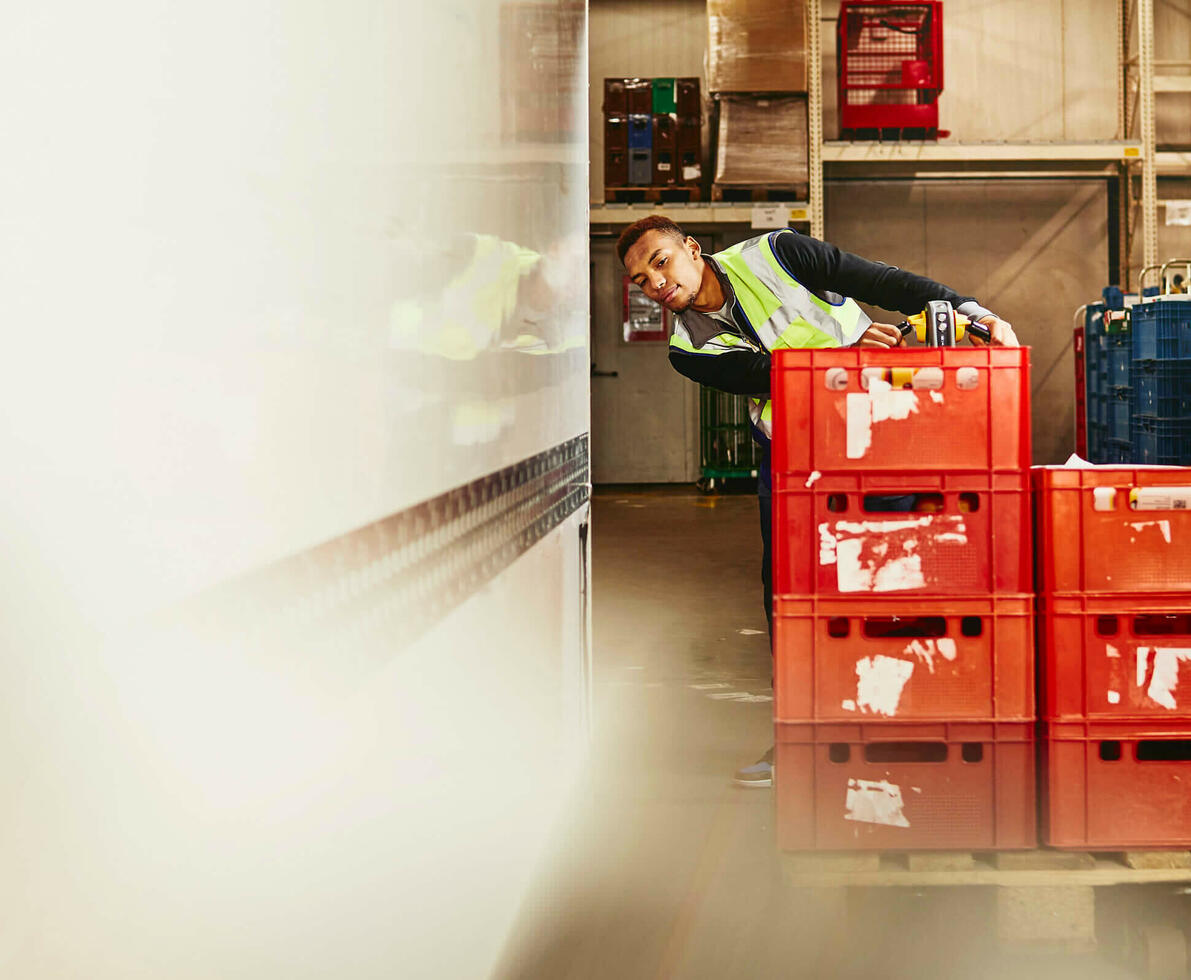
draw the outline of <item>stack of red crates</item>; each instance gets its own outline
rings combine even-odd
[[[775,351],[773,370],[775,769],[779,845],[786,850],[1008,849],[1036,844],[1032,550],[1029,488],[1028,357],[1024,348],[923,348],[888,351],[848,349]]]
[[[1039,709],[1043,722],[1042,836],[1051,846],[1084,849],[1191,847],[1191,665],[1191,600],[1191,469],[1115,467],[1084,470],[1040,467],[1033,471],[1037,512],[1039,597],[1038,602]]]

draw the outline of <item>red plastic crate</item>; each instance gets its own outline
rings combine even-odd
[[[1075,469],[1036,466],[1031,472],[1035,489],[1038,545],[1038,587],[1040,592],[1134,593],[1191,591],[1191,467],[1149,468],[1124,466],[1119,468]]]
[[[1032,848],[1037,842],[1035,799],[1035,743],[1032,723],[967,723],[925,724],[888,722],[863,724],[777,724],[775,738],[775,765],[777,840],[783,850],[984,850]]]
[[[1043,841],[1053,847],[1102,850],[1180,848],[1191,846],[1191,730],[1188,723],[1049,722],[1041,742],[1041,820]]]
[[[914,600],[882,598],[779,598],[774,601],[775,718],[781,722],[882,720],[1034,720],[1033,595]]]
[[[1042,595],[1038,601],[1038,656],[1040,665],[1040,713],[1047,719],[1110,719],[1161,720],[1184,719],[1191,726],[1191,594],[1171,595],[1149,594],[1131,596],[1082,594],[1071,596]]]
[[[772,464],[773,473],[860,471],[867,473],[915,469],[943,472],[1020,471],[1030,466],[1028,348],[929,348],[885,350],[852,348],[774,351],[772,362],[773,431]]]
[[[893,475],[829,474],[816,479],[774,476],[773,499],[773,554],[775,595],[974,595],[993,592],[1015,594],[1033,592],[1032,532],[1027,474],[1021,472],[939,476],[929,473]],[[867,501],[879,505],[879,498],[918,494],[918,510],[904,513],[865,511]]]

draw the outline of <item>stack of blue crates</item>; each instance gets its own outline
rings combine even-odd
[[[1090,461],[1100,461],[1104,451],[1107,425],[1107,376],[1104,353],[1104,317],[1107,307],[1105,302],[1087,304],[1084,315],[1085,337],[1085,395],[1087,443],[1087,453]]]
[[[1088,304],[1085,310],[1085,400],[1087,415],[1087,450],[1090,461],[1100,463],[1124,463],[1132,461],[1131,422],[1133,412],[1132,353],[1128,319],[1106,322],[1106,311],[1125,309],[1125,298],[1120,289],[1111,286],[1104,289],[1102,302]]]
[[[1131,315],[1131,369],[1134,407],[1132,416],[1131,439],[1134,463],[1167,465],[1191,465],[1191,295],[1174,298],[1163,298],[1133,307]]]

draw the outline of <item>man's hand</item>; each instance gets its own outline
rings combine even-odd
[[[873,322],[854,345],[863,348],[889,348],[897,346],[902,342],[902,336],[897,327],[893,325]]]
[[[991,336],[991,346],[997,346],[1015,347],[1020,345],[1011,324],[994,316],[986,316],[977,321],[989,329]],[[972,344],[979,346],[984,345],[984,341],[978,338],[969,330],[967,335]]]

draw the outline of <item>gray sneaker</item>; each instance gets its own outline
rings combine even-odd
[[[771,747],[760,760],[753,764],[737,770],[734,775],[734,781],[737,786],[755,788],[770,788],[772,785],[774,768],[773,763],[773,748]]]

